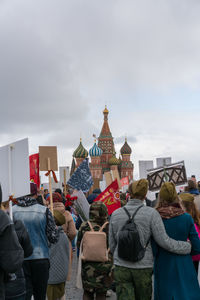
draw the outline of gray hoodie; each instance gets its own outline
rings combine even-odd
[[[155,209],[150,207],[144,206],[137,213],[134,219],[139,231],[142,244],[146,245],[151,235],[159,246],[165,249],[170,252],[183,255],[187,254],[191,252],[191,246],[189,242],[177,241],[170,238],[166,233],[164,225],[162,220],[159,214]],[[111,252],[114,256],[114,264],[120,266],[136,269],[149,268],[153,268],[153,255],[151,245],[151,243],[149,243],[144,256],[143,259],[135,263],[123,260],[124,259],[119,258],[118,253],[117,240],[118,242],[118,234],[121,229],[129,218],[123,208],[119,208],[112,215],[110,222],[109,229],[109,245]],[[144,203],[140,200],[136,199],[131,199],[125,206],[131,215],[132,216],[138,206],[142,205]]]

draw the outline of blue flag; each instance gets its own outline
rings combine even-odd
[[[68,181],[67,184],[73,188],[74,189],[81,190],[85,193],[89,191],[91,187],[94,183],[92,177],[89,167],[89,162],[87,157],[80,165],[72,175]]]

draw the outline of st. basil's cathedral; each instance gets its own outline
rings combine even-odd
[[[133,172],[134,166],[130,158],[132,151],[131,147],[128,145],[126,137],[124,144],[120,150],[119,160],[116,156],[115,148],[112,135],[110,129],[108,122],[108,116],[109,112],[106,106],[103,112],[104,118],[104,122],[101,131],[100,135],[98,138],[98,144],[95,142],[93,146],[89,151],[89,155],[91,159],[90,166],[91,173],[93,178],[100,181],[103,179],[103,174],[112,170],[118,170],[120,178],[127,177],[129,178],[129,183],[133,178]],[[80,144],[74,152],[73,155],[73,159],[71,169],[71,175],[75,169],[81,164],[84,159],[88,157],[88,151],[84,147],[80,139]]]

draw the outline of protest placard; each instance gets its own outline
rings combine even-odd
[[[53,174],[54,180],[57,184],[57,179],[54,171],[57,171],[58,169],[57,156],[57,147],[55,146],[39,146],[39,151],[40,169],[42,171],[49,171],[44,175],[48,176],[49,180],[49,184],[50,202],[50,207],[53,214],[53,205],[52,188],[51,173]]]
[[[29,155],[28,142],[28,138],[18,141],[0,148],[0,182],[2,187],[3,201],[7,201],[12,194],[16,198],[22,196],[30,194],[30,185],[29,162]]]
[[[166,181],[173,182],[176,186],[183,185],[187,182],[186,170],[185,169],[184,160],[180,162],[175,163],[168,165],[166,165],[163,167],[152,169],[147,171],[147,179],[149,182],[149,190],[152,191],[158,191],[161,187],[162,183]]]
[[[113,178],[111,172],[109,171],[110,172],[105,172],[104,174],[107,188],[113,181]]]
[[[77,200],[74,201],[74,205],[78,213],[83,221],[85,221],[89,220],[89,214],[90,206],[84,194],[81,190],[74,190],[72,197],[77,197]]]

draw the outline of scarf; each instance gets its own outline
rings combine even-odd
[[[16,204],[19,206],[23,207],[27,207],[37,204],[37,200],[35,198],[31,198],[31,196],[26,196],[22,197],[16,199]]]
[[[157,210],[163,219],[170,219],[181,215],[185,213],[180,204],[178,203],[174,203],[172,204],[171,204],[167,206],[163,206],[159,208],[157,208]]]

